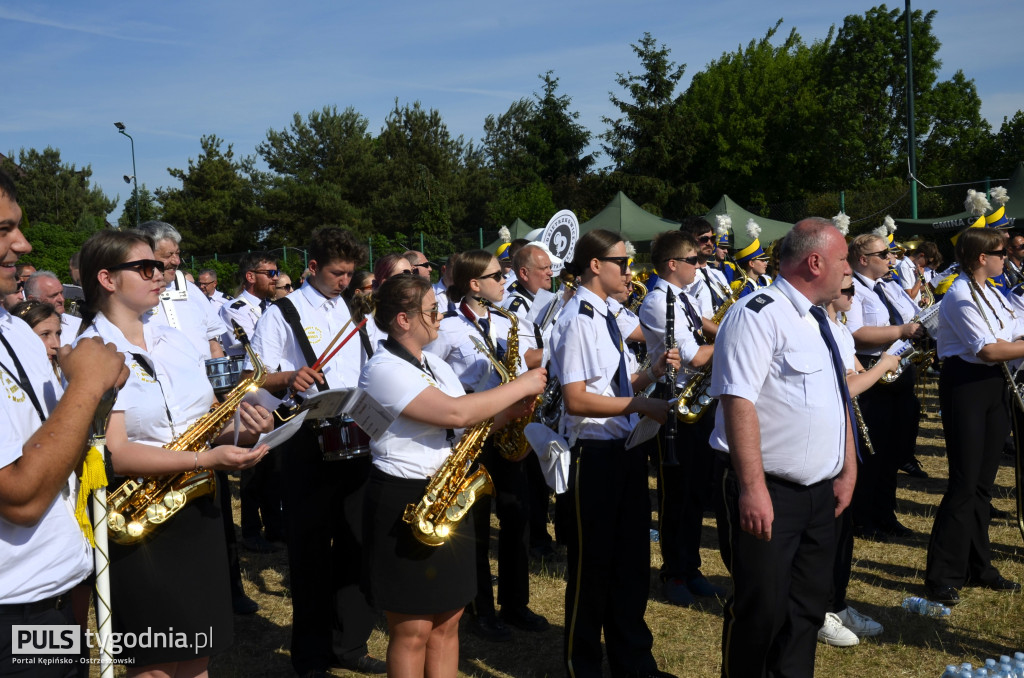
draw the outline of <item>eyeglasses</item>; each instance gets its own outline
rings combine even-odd
[[[704,235],[697,238],[697,241],[701,243],[708,243],[714,241],[714,236],[709,234],[710,235]]]
[[[258,274],[263,274],[267,276],[272,279],[278,277],[280,274],[280,270],[276,269],[255,269],[251,272]]]
[[[629,257],[624,256],[620,257],[596,257],[600,261],[618,264],[621,274],[624,275],[628,272]]]
[[[204,282],[200,281],[196,284],[201,288],[205,288],[207,286],[212,285],[216,285],[218,281],[212,281]]]
[[[670,257],[664,261],[677,261],[684,262],[691,265],[696,265],[699,261],[699,256],[695,255],[688,257]]]
[[[109,271],[132,270],[137,271],[144,280],[151,280],[158,270],[162,275],[165,270],[165,266],[162,261],[150,259],[142,259],[127,262],[106,268]]]
[[[880,259],[887,259],[889,255],[889,250],[881,250],[883,251],[869,253],[865,253],[861,256],[870,257],[877,257]]]
[[[428,309],[424,310],[420,310],[420,315],[429,315],[430,320],[431,324],[437,321],[437,317],[440,311],[439,303],[435,303],[433,306]]]
[[[429,270],[432,269],[431,263],[426,261],[421,263],[416,264],[412,264],[413,269],[414,268],[425,268]]]
[[[282,290],[286,290],[290,291],[293,289],[293,285],[291,283],[287,283],[283,285],[279,285],[275,286],[275,289]]]
[[[849,287],[840,289],[842,295],[851,297],[855,296],[855,289],[852,285]]]
[[[498,270],[490,274],[486,274],[478,277],[478,280],[486,279],[488,278],[496,282],[500,282],[503,278],[504,275],[502,271]]]
[[[1004,259],[1007,255],[1007,251],[1004,249],[999,249],[1001,250],[985,251],[984,254],[991,256],[997,256]]]

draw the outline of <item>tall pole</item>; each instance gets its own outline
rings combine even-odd
[[[136,164],[134,150],[134,139],[125,130],[123,123],[114,123],[117,128],[119,133],[129,138],[131,145],[131,150],[133,165],[133,172],[134,190],[136,203],[135,207],[136,215],[136,228],[138,228],[140,224],[140,196],[138,188]]]
[[[906,96],[907,102],[908,150],[909,170],[911,174],[911,218],[918,219],[916,151],[915,146],[916,135],[915,130],[913,69],[912,54],[912,23],[911,0],[906,0],[905,6],[906,38],[906,51],[907,85]]]

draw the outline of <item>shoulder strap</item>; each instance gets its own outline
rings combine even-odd
[[[317,357],[301,324],[301,320],[297,310],[292,302],[286,296],[276,302],[282,313],[283,317],[289,326],[308,366],[312,366],[316,361]],[[313,387],[319,390],[319,384],[314,382]]]

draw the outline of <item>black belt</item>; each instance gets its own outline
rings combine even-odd
[[[830,483],[835,479],[831,478],[824,479],[808,485],[803,484],[776,476],[768,473],[764,473],[765,479],[794,490],[806,490],[815,488],[825,483]],[[731,456],[730,454],[715,450],[716,457],[727,469],[731,470],[735,473],[731,461]]]
[[[70,603],[71,596],[69,592],[63,594],[35,602],[12,604],[0,604],[0,615],[4,616],[25,615],[33,615],[49,611],[62,609]]]

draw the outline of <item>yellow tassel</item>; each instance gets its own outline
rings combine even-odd
[[[91,447],[86,454],[80,478],[80,485],[76,503],[75,516],[83,533],[91,545],[95,547],[94,535],[89,514],[87,509],[89,498],[94,490],[106,486],[108,481],[106,476],[103,458],[96,447]]]

